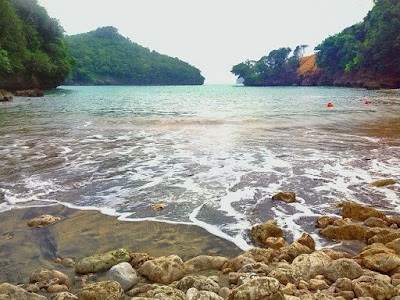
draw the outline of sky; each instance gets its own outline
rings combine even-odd
[[[70,35],[91,31],[104,26],[115,26],[122,35],[143,46],[160,53],[179,58],[200,69],[207,83],[234,83],[236,79],[230,72],[232,66],[248,59],[257,60],[271,51],[281,47],[289,47],[293,49],[298,45],[305,44],[309,46],[306,54],[312,54],[315,47],[325,39],[356,23],[361,22],[373,5],[373,0],[239,0],[78,0],[38,0],[39,4],[47,9],[50,16],[59,20],[66,33]]]

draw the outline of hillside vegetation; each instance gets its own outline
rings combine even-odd
[[[119,34],[116,28],[112,27],[103,27],[91,32],[71,36],[67,36],[67,43],[70,51],[70,55],[75,59],[76,63],[71,75],[68,79],[66,83],[76,85],[200,85],[204,83],[204,78],[198,69],[181,60],[157,53],[139,45],[133,42]]]
[[[63,34],[63,30],[57,21],[49,17],[45,9],[38,5],[37,0],[0,0],[0,89],[6,89],[11,90],[37,88],[47,89],[56,87],[62,83],[70,71],[70,62]]]
[[[335,35],[329,37],[316,47],[316,55],[303,58],[295,50],[291,58],[289,48],[283,48],[273,51],[267,56],[262,58],[258,61],[247,61],[233,67],[231,72],[244,79],[244,85],[331,85],[372,88],[400,88],[400,5],[398,0],[374,0],[375,5],[361,23],[352,26]],[[270,59],[272,53],[280,53],[278,62],[274,59]]]

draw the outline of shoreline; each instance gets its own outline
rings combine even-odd
[[[150,221],[141,221],[129,222],[119,220],[115,217],[102,214],[98,211],[86,210],[76,210],[59,205],[52,206],[8,210],[0,213],[0,266],[0,283],[5,282],[16,284],[26,282],[30,273],[39,268],[60,269],[60,265],[54,262],[55,259],[68,257],[78,260],[97,253],[103,253],[120,248],[126,248],[133,252],[144,252],[156,257],[175,254],[186,260],[202,254],[223,256],[233,258],[243,251],[232,243],[216,236],[197,226],[191,225],[173,224]],[[41,228],[32,228],[27,225],[28,220],[44,214],[48,214],[61,217],[59,221]],[[71,269],[61,268],[66,273],[72,277]]]

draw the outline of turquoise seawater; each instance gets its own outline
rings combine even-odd
[[[247,87],[231,85],[206,85],[202,86],[162,87],[62,87],[46,93],[44,98],[33,99],[16,97],[11,103],[0,103],[0,211],[21,207],[61,204],[82,209],[98,209],[104,213],[118,216],[124,220],[154,220],[198,225],[245,248],[249,246],[248,229],[254,224],[274,218],[284,230],[288,240],[298,237],[304,230],[315,234],[315,219],[322,214],[339,214],[338,210],[331,206],[338,201],[352,200],[400,214],[400,184],[376,189],[365,188],[366,183],[383,178],[400,179],[400,91],[370,91],[353,89],[314,87]],[[282,190],[296,191],[298,203],[288,204],[271,200],[272,194]],[[164,211],[155,211],[151,206],[160,203],[166,204]],[[333,104],[332,108],[326,107],[329,102]]]

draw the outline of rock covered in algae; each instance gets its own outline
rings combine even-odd
[[[84,274],[99,272],[109,270],[113,266],[123,262],[130,262],[130,255],[128,251],[122,248],[115,250],[102,254],[100,254],[84,258],[75,265],[75,270],[77,273]]]

